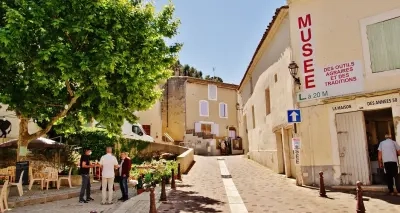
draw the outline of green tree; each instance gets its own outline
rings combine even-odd
[[[0,4],[0,71],[2,78],[0,82],[0,103],[7,104],[9,110],[15,111],[20,121],[18,149],[26,148],[30,141],[46,134],[60,120],[79,126],[80,116],[88,120],[93,118],[102,123],[110,132],[119,133],[124,118],[133,123],[136,119],[133,112],[147,109],[160,97],[161,93],[156,86],[172,74],[170,69],[176,61],[181,44],[166,45],[165,39],[175,37],[180,21],[173,18],[174,8],[172,4],[166,5],[160,12],[156,12],[154,5],[146,1],[114,0],[3,0]],[[42,130],[32,133],[28,132],[28,121],[32,119],[45,124]],[[19,160],[24,157],[17,154]]]
[[[217,82],[221,82],[222,83],[223,82],[222,78],[215,76],[206,75],[204,79],[207,80],[216,81]]]

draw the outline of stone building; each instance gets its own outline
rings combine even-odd
[[[287,5],[277,9],[259,44],[239,86],[238,91],[238,98],[240,106],[239,125],[240,133],[242,134],[246,145],[248,139],[248,154],[251,159],[262,164],[278,173],[284,174],[288,177],[296,177],[296,168],[293,155],[292,143],[293,131],[293,125],[287,122],[287,110],[294,108],[294,82],[288,70],[288,66],[291,61],[290,33],[289,10]]]
[[[220,140],[226,137],[230,137],[234,139],[238,138],[237,107],[237,85],[217,82],[190,77],[180,76],[176,76],[169,79],[164,86],[164,94],[161,102],[162,126],[163,135],[165,141],[171,140],[178,144],[194,147],[198,154],[205,153],[208,146],[211,146],[211,154],[215,155],[220,154],[218,150],[218,144]],[[241,141],[234,150],[238,152],[243,153]]]

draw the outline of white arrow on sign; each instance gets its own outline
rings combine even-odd
[[[298,122],[297,121],[298,112],[297,114],[294,110],[290,115],[292,117],[292,121],[294,122]]]

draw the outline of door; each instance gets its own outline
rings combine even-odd
[[[293,134],[293,130],[292,129],[288,129],[287,132],[287,138],[290,152],[289,151],[290,161],[290,170],[291,174],[290,177],[292,178],[296,178],[296,168],[295,159],[295,155],[292,143]]]
[[[362,111],[353,112],[340,114],[336,114],[336,124],[338,140],[340,163],[341,181],[341,185],[355,185],[357,181],[360,181],[367,185],[371,185],[370,178],[370,169],[369,162],[367,141],[366,136],[366,130],[364,118],[364,115]]]

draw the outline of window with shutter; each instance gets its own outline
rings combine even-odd
[[[215,85],[209,84],[208,87],[208,99],[211,100],[217,100],[217,86]]]
[[[200,116],[207,117],[209,116],[209,105],[208,101],[202,100],[200,101],[199,102],[199,110]]]
[[[369,25],[366,28],[367,37],[368,41],[372,73],[377,73],[387,71],[400,69],[400,30],[400,16],[395,18]]]
[[[220,103],[219,106],[219,114],[220,118],[226,118],[228,117],[227,104],[225,103]]]
[[[270,96],[270,91],[271,90],[267,89],[265,91],[265,95],[266,111],[266,115],[269,115],[271,113],[271,109]]]
[[[253,130],[256,126],[255,117],[255,109],[253,104],[252,109],[252,116]]]

